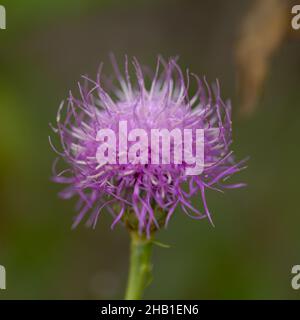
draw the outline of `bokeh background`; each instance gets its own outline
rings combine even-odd
[[[225,194],[209,193],[208,199],[216,228],[212,227],[208,221],[194,221],[177,211],[168,228],[157,234],[158,241],[171,245],[169,249],[154,247],[154,278],[144,297],[148,299],[299,299],[300,293],[290,288],[292,265],[300,264],[299,209],[300,154],[299,141],[300,113],[300,31],[292,31],[290,25],[290,2],[271,0],[254,1],[250,0],[158,0],[146,1],[62,0],[41,1],[1,0],[7,11],[7,30],[0,31],[0,262],[7,269],[7,291],[0,291],[0,299],[122,299],[125,288],[128,265],[129,238],[126,230],[119,225],[114,231],[110,230],[111,216],[103,213],[95,231],[80,225],[75,231],[71,229],[75,201],[61,201],[57,195],[61,187],[51,182],[51,166],[55,156],[47,141],[51,132],[48,123],[54,122],[58,105],[76,85],[82,74],[95,75],[100,62],[104,60],[106,73],[111,71],[108,54],[113,51],[121,61],[125,54],[136,57],[143,63],[155,67],[157,53],[166,57],[180,55],[179,64],[213,81],[218,77],[222,86],[222,96],[233,101],[234,148],[237,158],[241,159],[249,155],[248,169],[239,174],[235,179],[249,183],[247,188],[229,191]]]

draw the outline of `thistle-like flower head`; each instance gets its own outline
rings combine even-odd
[[[231,107],[221,99],[218,80],[211,88],[206,81],[187,71],[184,75],[174,58],[166,62],[160,57],[154,72],[146,68],[142,68],[135,58],[132,62],[135,77],[130,77],[129,63],[126,57],[124,71],[121,72],[113,58],[114,79],[105,77],[100,68],[95,81],[84,76],[84,84],[79,84],[78,99],[70,92],[66,105],[62,103],[57,114],[57,125],[53,130],[59,135],[63,151],[59,152],[53,147],[58,154],[67,163],[68,168],[58,173],[56,168],[57,160],[54,166],[54,181],[68,185],[61,195],[64,199],[79,195],[78,214],[72,226],[77,226],[80,221],[85,220],[87,224],[95,226],[102,209],[106,208],[114,216],[112,227],[121,221],[130,227],[148,235],[153,231],[168,223],[177,207],[194,219],[201,219],[206,217],[212,222],[205,196],[205,189],[222,190],[226,188],[238,188],[244,184],[225,184],[225,180],[233,174],[241,170],[241,163],[235,163],[231,149]],[[154,144],[150,142],[153,129],[170,132],[178,132],[177,138],[184,138],[186,128],[192,132],[202,128],[202,162],[201,173],[191,175],[187,174],[187,168],[191,167],[185,156],[194,154],[199,137],[193,138],[188,152],[188,143],[184,140],[182,146],[178,145],[174,136],[170,135],[169,146],[169,154],[163,154],[163,141]],[[98,134],[103,128],[116,135],[110,142],[116,143],[110,149],[107,138]],[[201,209],[195,207],[191,202],[192,196],[198,196],[202,203]],[[196,85],[196,91],[189,98],[190,84],[192,79]],[[120,124],[126,125],[126,137],[120,135]],[[159,163],[150,162],[156,149],[158,155]],[[125,153],[131,149],[135,155],[135,161],[129,161],[131,156]],[[109,154],[113,162],[100,161]],[[137,136],[135,129],[141,130],[146,137]],[[179,159],[167,162],[171,158],[176,152]]]

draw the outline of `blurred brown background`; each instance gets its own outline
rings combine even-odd
[[[127,274],[129,241],[126,230],[119,226],[114,231],[110,231],[111,216],[103,214],[95,230],[87,229],[82,225],[72,232],[71,227],[75,201],[61,201],[56,195],[61,188],[50,181],[52,163],[55,156],[48,143],[48,135],[52,133],[47,123],[54,120],[58,106],[70,89],[74,89],[82,73],[94,76],[101,61],[105,61],[105,71],[110,73],[108,54],[113,51],[121,61],[125,54],[136,56],[141,62],[154,67],[157,54],[180,56],[179,64],[200,75],[206,75],[209,81],[220,80],[223,98],[231,98],[233,105],[234,148],[238,159],[250,155],[249,168],[234,179],[248,182],[248,188],[220,194],[210,193],[208,199],[216,228],[211,227],[208,221],[192,221],[178,210],[169,227],[158,234],[158,240],[171,245],[170,249],[154,248],[154,279],[144,297],[155,299],[211,299],[234,298],[245,299],[300,298],[300,293],[291,288],[291,266],[300,263],[299,161],[300,91],[300,31],[292,31],[290,25],[292,2],[284,1],[285,7],[272,0],[265,0],[268,5],[249,0],[183,0],[123,1],[75,0],[29,1],[1,0],[7,11],[7,30],[0,30],[0,260],[7,270],[7,291],[0,291],[0,299],[115,299],[123,297]]]

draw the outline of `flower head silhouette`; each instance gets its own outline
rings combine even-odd
[[[57,172],[55,161],[53,181],[69,185],[60,195],[65,199],[79,195],[78,214],[74,221],[74,227],[84,219],[88,225],[95,226],[102,209],[106,208],[113,216],[112,229],[120,220],[132,229],[149,236],[152,231],[167,225],[177,206],[194,219],[208,218],[213,223],[205,196],[206,189],[223,190],[227,188],[238,188],[244,184],[226,184],[225,180],[233,174],[241,170],[241,163],[235,163],[233,153],[230,148],[232,128],[230,103],[222,101],[218,81],[210,87],[206,80],[188,72],[184,75],[175,59],[164,60],[159,58],[154,72],[141,66],[134,57],[132,63],[135,77],[130,77],[129,63],[126,56],[124,72],[120,71],[116,61],[112,58],[115,78],[104,77],[101,66],[95,81],[84,75],[84,83],[78,85],[79,93],[77,98],[70,92],[67,103],[62,103],[58,111],[56,127],[52,129],[58,133],[63,152],[56,151],[69,167],[61,172]],[[99,164],[97,160],[97,151],[99,144],[97,134],[101,128],[108,128],[118,134],[120,121],[126,121],[128,129],[142,128],[148,133],[152,129],[167,129],[171,131],[175,128],[204,129],[204,165],[202,173],[198,175],[186,175],[187,163],[171,164],[132,163]],[[199,195],[202,200],[201,210],[191,203],[192,197]],[[196,85],[196,91],[189,98],[190,84],[192,80]],[[171,153],[177,148],[173,143]],[[117,144],[117,151],[123,146]]]

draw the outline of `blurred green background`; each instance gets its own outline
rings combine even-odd
[[[250,116],[242,116],[238,95],[237,65],[235,59],[237,41],[243,20],[253,1],[214,1],[169,0],[137,1],[71,0],[31,1],[1,0],[7,11],[7,30],[0,30],[0,261],[7,269],[7,290],[0,291],[0,299],[122,299],[125,288],[128,265],[129,238],[126,230],[119,225],[114,231],[110,230],[111,216],[104,213],[95,230],[87,229],[82,225],[72,232],[71,227],[75,201],[61,201],[56,194],[63,188],[51,182],[51,166],[55,156],[47,141],[51,132],[48,123],[54,121],[59,102],[66,97],[69,89],[74,89],[82,73],[94,76],[101,61],[105,61],[105,71],[110,71],[108,55],[112,50],[121,60],[125,54],[137,56],[141,62],[154,67],[157,54],[180,56],[179,64],[212,81],[217,78],[221,81],[223,98],[232,98],[233,108],[234,149],[239,160],[249,155],[248,169],[234,179],[249,183],[246,189],[228,191],[224,194],[208,193],[208,199],[216,228],[207,221],[194,221],[177,211],[168,228],[158,233],[157,239],[172,246],[168,249],[154,247],[154,278],[144,297],[150,299],[273,299],[300,298],[300,293],[291,288],[291,267],[300,263],[299,161],[300,93],[300,42],[295,38],[284,40],[274,53],[255,109]]]

